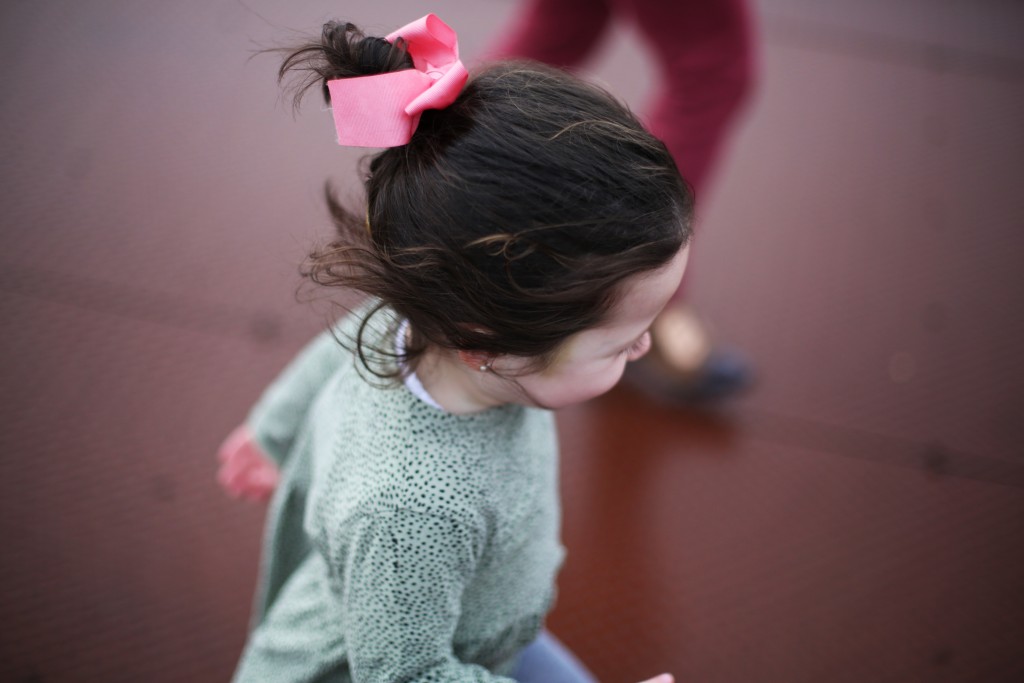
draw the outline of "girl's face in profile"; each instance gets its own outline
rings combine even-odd
[[[689,247],[685,247],[662,269],[626,281],[624,294],[602,326],[586,330],[567,340],[553,363],[544,370],[518,374],[528,366],[522,358],[500,357],[494,361],[494,372],[507,376],[514,376],[522,394],[512,401],[552,409],[564,407],[596,397],[610,390],[621,378],[627,362],[639,359],[649,351],[651,343],[649,328],[678,288],[688,259]]]

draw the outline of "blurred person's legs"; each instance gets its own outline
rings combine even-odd
[[[517,58],[528,58],[561,67],[573,67],[584,61],[601,37],[610,20],[612,9],[610,0],[525,0],[522,4],[518,15],[513,26],[487,55],[490,59]]]
[[[565,646],[547,631],[543,631],[534,642],[522,651],[513,676],[518,683],[596,683],[596,680]]]
[[[730,124],[749,91],[752,81],[752,52],[750,26],[745,0],[616,0],[616,8],[630,14],[649,43],[662,70],[659,90],[646,118],[650,130],[667,144],[683,175],[701,196]]]
[[[653,51],[661,70],[660,87],[647,119],[650,130],[666,143],[682,173],[700,198],[731,122],[751,87],[753,67],[752,40],[746,0],[527,0],[516,24],[491,54],[495,57],[525,57],[569,68],[582,62],[601,38],[613,12],[632,17]],[[732,394],[749,383],[751,369],[741,353],[713,345],[707,327],[682,299],[695,264],[692,253],[689,269],[674,300],[652,328],[654,348],[649,360],[668,393],[687,399],[715,398]]]
[[[660,89],[646,120],[651,131],[665,142],[685,178],[691,183],[698,198],[702,197],[730,125],[750,89],[753,77],[753,57],[751,27],[745,0],[616,0],[619,6],[630,11],[642,34],[646,37],[662,69]],[[748,361],[736,350],[714,346],[708,328],[683,300],[685,289],[699,260],[692,253],[688,272],[673,301],[653,327],[654,352],[651,361],[661,373],[675,378],[668,390],[684,398],[701,399],[724,397],[748,385],[751,373]]]

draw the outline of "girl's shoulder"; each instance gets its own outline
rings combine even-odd
[[[336,416],[329,445],[320,455],[329,460],[330,467],[363,477],[359,483],[423,491],[439,490],[456,491],[467,499],[474,490],[486,490],[494,485],[494,473],[511,462],[552,449],[554,445],[554,426],[549,413],[513,405],[502,406],[474,415],[453,415],[428,405],[404,386],[380,386],[356,372],[341,379],[335,388],[335,406],[329,411]]]
[[[557,441],[551,412],[509,404],[471,415],[452,415],[427,404],[400,382],[389,382],[371,374],[357,353],[329,385],[316,410],[311,493],[335,524],[358,513],[400,507],[416,512],[478,522],[508,497],[527,496],[540,479],[534,473],[549,471],[557,460]],[[377,307],[370,301],[338,324],[335,331],[349,339],[362,328],[368,349],[386,348],[392,317],[386,309],[363,320]]]
[[[516,498],[528,497],[557,461],[557,441],[551,413],[512,405],[496,408],[477,415],[452,415],[431,407],[402,386],[385,388],[352,374],[335,386],[335,401],[328,411],[337,417],[328,439],[317,444],[311,494],[321,513],[320,522],[336,529],[357,516],[401,508],[414,513],[459,520],[476,527],[485,526],[487,518]]]

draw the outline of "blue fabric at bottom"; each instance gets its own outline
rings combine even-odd
[[[513,676],[519,683],[597,683],[596,679],[570,651],[549,632],[543,631],[534,642],[522,651]]]

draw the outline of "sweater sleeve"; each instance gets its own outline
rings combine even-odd
[[[280,467],[290,449],[314,398],[330,376],[348,356],[347,352],[341,347],[331,330],[326,330],[311,341],[289,364],[267,388],[248,415],[246,423],[257,443]]]
[[[452,642],[460,614],[462,593],[474,570],[478,553],[472,527],[445,517],[396,508],[382,513],[362,516],[353,523],[342,582],[343,620],[350,667],[354,683],[406,681],[440,682],[515,682],[511,679],[495,676],[484,667],[459,661],[453,653]]]

